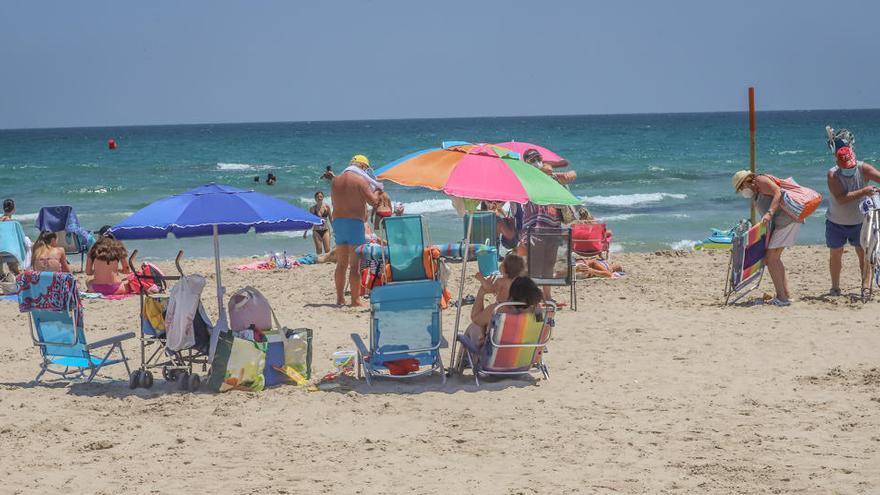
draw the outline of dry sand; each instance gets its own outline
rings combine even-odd
[[[0,319],[5,336],[0,346],[0,493],[10,493],[540,493],[880,493],[880,306],[821,296],[829,286],[824,248],[800,246],[785,256],[796,301],[792,307],[719,307],[727,256],[723,253],[618,255],[630,274],[624,279],[580,285],[580,311],[561,311],[548,356],[551,380],[500,380],[475,387],[469,375],[453,378],[443,387],[437,377],[404,384],[383,382],[373,387],[348,379],[337,392],[311,392],[289,385],[257,393],[183,393],[159,379],[151,390],[129,390],[122,366],[112,367],[96,384],[30,383],[37,370],[38,352],[30,343],[26,319],[12,302],[0,301]],[[348,333],[368,331],[367,311],[332,308],[331,266],[311,266],[272,272],[237,272],[231,267],[243,260],[224,260],[224,282],[230,291],[249,283],[269,296],[283,324],[315,329],[315,375],[329,371],[332,351],[353,348]],[[91,341],[137,327],[137,298],[120,301],[85,301],[87,334]],[[213,276],[211,260],[188,260],[187,270]],[[850,251],[845,276],[849,290],[858,287]],[[216,313],[210,281],[203,298],[210,312]],[[444,312],[445,335],[451,335],[454,311]],[[133,342],[125,350],[136,358]]]

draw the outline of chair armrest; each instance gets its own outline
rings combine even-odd
[[[353,332],[350,336],[358,350],[359,353],[364,357],[368,357],[370,354],[366,347],[366,346],[362,339],[360,335]]]
[[[136,335],[132,332],[128,332],[92,343],[86,346],[89,349],[93,349],[103,347],[109,345],[115,344],[134,337]]]
[[[478,352],[475,345],[471,340],[466,334],[459,334],[457,337],[458,340],[470,353],[477,354]]]

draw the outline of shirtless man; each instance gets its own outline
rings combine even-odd
[[[356,155],[351,161],[348,169],[333,179],[331,183],[331,195],[333,199],[332,228],[336,244],[335,252],[336,256],[335,285],[338,305],[345,305],[344,293],[346,281],[346,270],[348,273],[351,295],[351,307],[364,306],[360,299],[360,278],[358,258],[355,251],[358,246],[365,243],[364,223],[367,217],[367,205],[375,206],[378,201],[378,194],[368,178],[351,169],[353,165],[365,173],[369,168],[369,161],[364,155]],[[382,186],[374,181],[375,185]]]

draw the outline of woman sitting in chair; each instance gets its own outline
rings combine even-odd
[[[479,288],[471,313],[472,322],[464,332],[479,351],[476,356],[482,355],[482,348],[485,343],[488,327],[491,322],[496,307],[503,302],[516,302],[528,305],[526,309],[508,306],[501,307],[500,312],[510,312],[528,310],[534,310],[543,300],[543,294],[541,290],[532,279],[526,276],[519,276],[514,279],[510,286],[508,301],[499,301],[493,304],[485,306],[485,296],[489,293],[483,285]],[[464,363],[463,356],[464,351],[462,347],[457,363]]]
[[[57,233],[45,231],[40,234],[32,249],[31,270],[42,272],[71,272],[66,257],[65,250],[57,245]]]
[[[92,277],[85,282],[89,290],[104,295],[126,294],[130,292],[130,287],[126,275],[131,272],[127,264],[128,252],[122,243],[114,238],[112,234],[108,233],[106,228],[102,228],[99,238],[89,251],[86,266],[86,274]]]

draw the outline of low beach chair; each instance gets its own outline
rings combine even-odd
[[[372,378],[410,378],[439,372],[444,383],[446,378],[439,349],[443,346],[440,303],[442,291],[440,282],[431,280],[398,282],[373,289],[370,300],[371,316],[368,346],[358,334],[350,334],[358,353],[358,379],[362,369],[368,384],[372,384]],[[402,374],[399,370],[402,365],[407,367]]]
[[[17,278],[19,310],[28,313],[33,343],[40,349],[42,360],[40,371],[33,381],[38,382],[46,372],[59,375],[65,379],[87,377],[85,382],[90,382],[103,367],[122,363],[129,373],[129,367],[121,342],[135,337],[134,333],[128,332],[90,344],[86,340],[83,322],[83,312],[76,280],[71,274],[56,272],[28,272],[21,273]],[[115,350],[120,358],[110,359]]]
[[[570,287],[571,309],[577,311],[577,302],[576,285],[574,277],[574,265],[572,255],[572,231],[568,226],[558,228],[530,228],[526,230],[526,264],[527,274],[538,286],[566,286]]]
[[[41,232],[50,231],[56,233],[58,246],[64,248],[66,255],[80,255],[81,261],[81,272],[84,268],[84,258],[90,247],[89,240],[91,234],[80,226],[75,210],[71,205],[41,207],[35,222],[36,229]]]
[[[593,257],[600,257],[606,260],[610,260],[610,249],[612,237],[608,232],[606,224],[594,223],[573,223],[571,226],[572,250],[577,256],[590,258]]]
[[[482,350],[477,349],[476,343],[471,341],[467,334],[460,334],[457,338],[464,348],[468,363],[473,371],[475,382],[479,386],[479,376],[509,376],[530,374],[532,370],[540,370],[545,379],[549,378],[549,371],[543,360],[545,347],[551,336],[556,309],[555,303],[546,302],[536,310],[524,311],[526,305],[522,303],[507,302],[497,305],[489,326],[487,338]],[[505,307],[520,309],[516,312],[510,313],[498,311]]]
[[[20,270],[24,270],[28,263],[27,256],[27,247],[25,241],[25,236],[21,224],[16,221],[7,221],[5,222],[0,222],[0,295],[8,293],[13,294],[17,291],[14,281],[14,277],[12,273],[7,274],[5,268],[10,267]]]
[[[387,251],[388,259],[382,261],[390,266],[392,283],[422,280],[429,280],[433,278],[427,271],[424,263],[425,255],[425,250],[428,245],[427,238],[420,215],[402,215],[383,219],[382,224],[385,231],[385,238],[387,242]]]
[[[473,214],[473,220],[471,236],[471,243],[478,244],[486,244],[490,246],[494,246],[497,250],[499,243],[499,236],[497,232],[497,217],[495,213],[491,211],[478,211]],[[467,230],[470,214],[464,214],[463,236],[467,236]]]
[[[736,230],[733,239],[730,258],[724,292],[725,304],[734,304],[760,285],[765,265],[764,261],[771,232],[763,222],[750,227],[749,222],[745,221]]]

